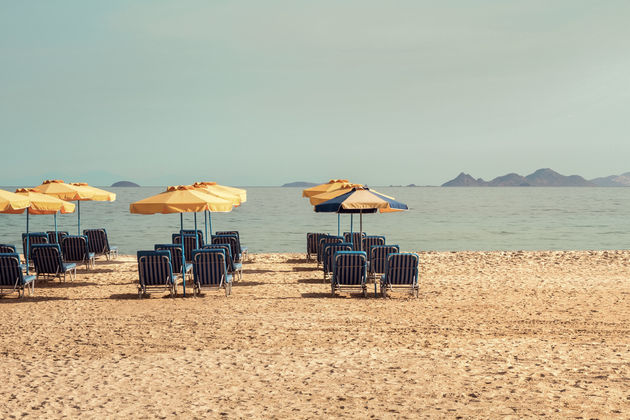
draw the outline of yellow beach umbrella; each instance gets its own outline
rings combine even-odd
[[[238,188],[220,185],[215,182],[195,182],[193,187],[233,202],[234,207],[237,207],[246,201],[246,190]],[[204,212],[204,217],[205,227],[205,234],[208,239],[208,222],[209,220],[210,235],[212,235],[212,212]]]
[[[154,214],[158,213],[163,214],[180,213],[181,233],[182,237],[181,239],[182,247],[185,244],[183,235],[183,213],[205,211],[230,212],[233,206],[231,202],[216,196],[205,193],[189,185],[185,186],[169,186],[166,191],[161,193],[130,204],[130,212],[138,214]],[[182,276],[185,277],[185,252],[182,252]],[[185,281],[183,288],[185,296]]]
[[[347,179],[330,179],[329,182],[312,187],[302,190],[302,197],[310,197],[319,194],[339,189],[345,187],[343,186],[350,183]]]
[[[25,208],[29,207],[30,203],[28,197],[4,190],[0,190],[0,213],[5,213],[18,214],[23,212]]]
[[[343,194],[350,192],[353,188],[364,187],[360,184],[355,184],[347,183],[341,188],[311,196],[309,198],[311,205],[317,205]]]
[[[97,201],[108,201],[110,202],[115,201],[116,197],[115,193],[91,186],[86,183],[80,182],[70,183],[70,185],[80,188],[82,192],[83,191],[87,192],[91,194],[90,198],[86,198],[82,200]]]
[[[87,200],[93,196],[93,193],[88,190],[82,189],[70,184],[66,183],[62,180],[46,180],[40,185],[32,189],[35,191],[44,194],[54,196],[62,200],[70,201]]]
[[[62,200],[56,197],[36,192],[33,188],[19,188],[14,192],[19,195],[27,197],[30,202],[30,206],[28,209],[28,213],[41,215],[42,214],[53,214],[60,213],[65,214],[74,212],[75,208],[75,204]]]

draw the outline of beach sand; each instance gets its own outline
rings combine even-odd
[[[80,267],[76,282],[39,282],[32,298],[17,299],[15,295],[0,298],[2,321],[0,347],[0,418],[40,417],[193,418],[270,418],[337,417],[378,418],[535,416],[598,418],[630,417],[630,251],[599,251],[595,252],[478,252],[420,253],[420,295],[418,300],[400,292],[384,298],[342,295],[333,299],[314,263],[306,263],[303,254],[254,254],[245,265],[243,280],[235,285],[229,299],[222,292],[206,293],[200,298],[169,298],[158,292],[143,300],[137,299],[135,257],[124,256],[113,262],[99,260],[91,273]]]

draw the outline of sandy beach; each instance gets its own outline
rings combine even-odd
[[[243,279],[227,299],[222,292],[208,293],[199,298],[168,298],[165,292],[139,301],[136,290],[137,272],[134,256],[123,256],[111,263],[100,259],[92,272],[79,268],[76,282],[38,282],[34,296],[18,300],[16,294],[0,298],[3,323],[1,345],[0,418],[83,416],[89,418],[205,418],[311,418],[335,417],[378,418],[535,416],[585,418],[628,417],[630,409],[630,251],[597,251],[589,252],[478,252],[420,253],[420,298],[394,292],[388,299],[344,295],[332,298],[319,270],[301,254],[254,254],[245,266]]]

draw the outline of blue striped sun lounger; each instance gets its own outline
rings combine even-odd
[[[84,229],[83,234],[87,236],[88,240],[89,252],[93,252],[97,256],[102,255],[106,256],[107,260],[118,258],[118,247],[110,245],[108,238],[107,232],[105,228],[99,228],[97,229]]]
[[[317,254],[317,262],[318,268],[323,262],[323,251],[325,244],[334,243],[343,243],[345,239],[341,236],[325,235],[320,238],[318,243]]]
[[[360,291],[365,298],[367,294],[366,276],[367,272],[367,257],[365,252],[361,251],[339,251],[334,254],[334,262],[333,273],[331,281],[331,289],[333,296],[339,291]]]
[[[61,282],[66,280],[66,275],[70,275],[71,280],[76,280],[76,263],[67,263],[63,261],[61,249],[58,244],[37,244],[32,247],[32,256],[35,269],[37,274],[36,279],[39,280],[40,278],[49,279],[59,278]]]
[[[154,250],[168,250],[170,253],[172,270],[175,279],[182,278],[182,249],[181,244],[154,244]],[[192,263],[185,263],[184,277],[181,281],[185,281],[192,271]]]
[[[230,244],[214,243],[216,244],[211,244],[205,245],[203,249],[223,249],[225,254],[226,260],[226,265],[227,269],[230,274],[234,275],[234,279],[236,282],[236,279],[241,280],[242,278],[242,263],[236,263],[232,257]]]
[[[86,269],[94,268],[95,262],[95,255],[93,252],[89,252],[88,247],[88,240],[86,235],[67,235],[62,239],[61,248],[64,262],[73,262],[79,264],[85,264]]]
[[[333,260],[334,256],[337,251],[352,251],[352,244],[343,242],[345,243],[328,243],[324,244],[323,253],[323,259],[322,263],[323,271],[323,280],[325,283],[327,279],[327,275],[333,272],[334,261]]]
[[[19,255],[14,252],[9,253],[0,253],[0,294],[3,294],[17,292],[19,297],[23,297],[27,288],[31,296],[34,292],[34,287],[36,276],[32,275],[24,275],[23,273]]]
[[[391,291],[395,289],[404,289],[408,290],[417,298],[419,292],[418,277],[418,270],[419,256],[414,253],[394,253],[388,255],[385,272],[381,278],[381,293],[384,297],[387,296],[387,290]]]
[[[319,240],[323,237],[328,235],[324,233],[315,233],[311,232],[307,233],[307,237],[306,256],[307,261],[310,261],[313,256],[317,256]]]
[[[242,256],[239,252],[238,240],[236,236],[232,234],[228,235],[213,235],[211,239],[213,244],[222,244],[229,245],[232,255],[233,260],[236,262],[242,262]]]
[[[364,232],[344,232],[343,237],[344,235],[344,242],[351,242],[353,245],[353,250],[356,251],[361,251],[362,241],[362,239],[366,237],[366,233]]]
[[[214,234],[219,235],[235,235],[238,243],[238,252],[241,256],[241,260],[239,261],[246,261],[248,257],[248,248],[242,245],[242,244],[239,231],[218,231]]]
[[[137,252],[139,280],[138,287],[138,294],[139,298],[146,296],[148,291],[156,290],[159,291],[168,291],[173,298],[176,294],[176,285],[174,280],[171,262],[171,256],[169,250],[160,250],[154,251],[146,250]]]
[[[65,231],[57,231],[55,234],[55,231],[45,231],[48,236],[48,243],[57,243],[61,244],[63,238],[69,235],[69,232]]]
[[[226,296],[230,295],[232,287],[232,275],[227,271],[225,249],[203,249],[193,251],[193,271],[194,281],[193,294],[196,295],[200,293],[202,289],[219,290],[224,287]]]
[[[369,251],[368,266],[368,275],[371,277],[378,277],[379,274],[385,273],[385,271],[388,255],[394,253],[399,253],[401,248],[397,245],[377,245],[370,247]]]
[[[194,250],[201,249],[201,245],[198,242],[198,237],[194,233],[190,234],[183,234],[184,243],[185,261],[192,264],[192,254]],[[172,233],[172,242],[175,244],[181,244],[182,235],[178,233]]]

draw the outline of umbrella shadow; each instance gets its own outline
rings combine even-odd
[[[299,279],[298,278],[297,283],[304,284],[324,284],[331,283],[328,281],[324,282],[321,278],[307,278],[303,279]]]
[[[238,281],[234,281],[233,286],[237,287],[244,286],[254,286],[267,284],[263,282],[252,281],[248,281],[236,280]]]
[[[25,303],[30,302],[39,302],[52,301],[71,300],[67,297],[49,296],[39,296],[35,295],[33,296],[26,296],[22,298],[18,298],[16,293],[15,298],[9,298],[9,296],[0,295],[0,304],[10,304],[12,303],[17,304],[23,302]]]
[[[286,263],[301,264],[309,263],[312,261],[309,261],[305,258],[291,258],[286,260]]]
[[[39,280],[36,284],[35,289],[40,288],[46,288],[44,289],[53,288],[70,288],[86,286],[92,286],[96,284],[96,283],[76,281],[72,281],[68,280],[64,282],[57,282],[50,280],[49,281],[43,280]]]
[[[293,267],[293,271],[300,272],[313,271],[317,271],[321,269],[317,267]]]

